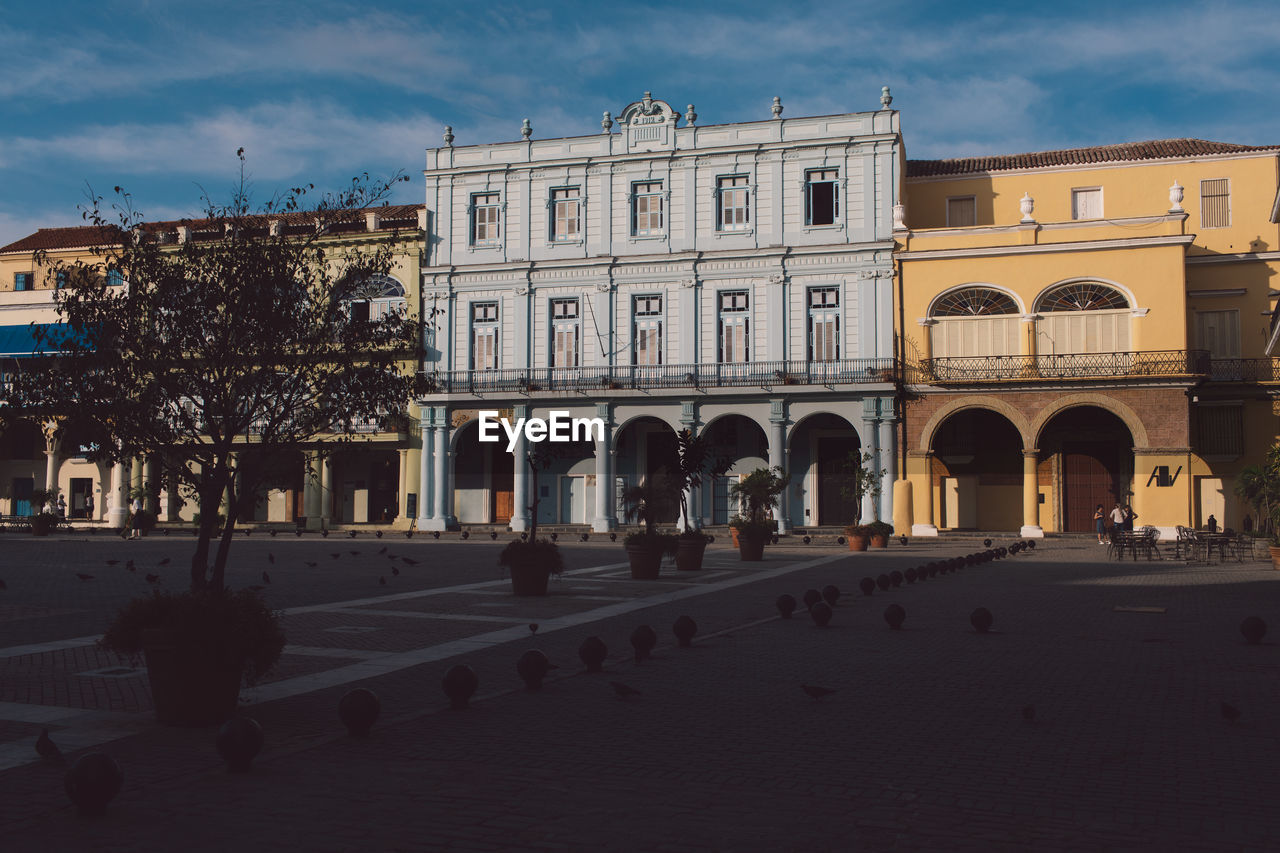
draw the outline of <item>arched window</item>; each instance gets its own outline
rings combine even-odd
[[[1013,298],[1007,294],[990,288],[980,287],[966,287],[946,293],[935,301],[931,315],[938,317],[959,317],[1010,314],[1019,314],[1017,305]]]
[[[1094,281],[1076,281],[1052,287],[1040,296],[1036,303],[1037,323],[1037,354],[1044,355],[1109,352],[1114,353],[1128,352],[1130,348],[1131,305],[1127,297],[1114,286]]]
[[[934,358],[960,358],[1014,355],[1019,354],[1019,305],[1011,295],[992,287],[974,285],[956,288],[939,296],[930,308],[931,327],[930,332],[931,351]]]
[[[403,314],[407,304],[405,288],[398,281],[386,275],[376,275],[352,287],[347,297],[354,320],[375,321],[397,311]]]

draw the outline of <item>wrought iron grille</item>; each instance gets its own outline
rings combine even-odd
[[[966,357],[950,357],[922,360],[919,366],[918,381],[926,383],[954,383],[1031,381],[1047,379],[1077,379],[1171,377],[1198,377],[1206,375],[1210,368],[1207,352],[1199,350],[1183,351],[1160,351]]]

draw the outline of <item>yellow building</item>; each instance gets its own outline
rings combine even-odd
[[[909,379],[903,434],[914,532],[926,536],[940,528],[1092,532],[1095,506],[1131,503],[1139,526],[1151,524],[1170,537],[1178,525],[1204,527],[1212,514],[1220,527],[1247,529],[1257,522],[1233,494],[1234,479],[1243,466],[1260,459],[1277,434],[1273,315],[1280,258],[1278,175],[1280,149],[1181,139],[1005,156],[908,162],[904,208],[895,212],[900,288],[898,319]]]
[[[361,440],[328,454],[300,453],[295,458],[270,460],[272,486],[261,497],[252,517],[241,522],[303,522],[311,528],[360,522],[408,526],[415,513],[420,474],[419,410],[410,403],[404,423],[393,433],[368,423]],[[195,505],[184,506],[173,484],[155,482],[160,468],[152,461],[138,459],[128,466],[91,463],[85,459],[85,439],[67,431],[56,437],[53,425],[25,419],[14,421],[0,436],[0,514],[25,515],[33,511],[31,492],[55,487],[66,502],[68,518],[122,524],[132,492],[147,484],[159,521],[190,521]],[[93,263],[95,246],[110,244],[116,233],[90,226],[43,229],[0,249],[0,374],[21,369],[35,347],[31,324],[57,323],[54,296],[59,284],[56,268],[80,261]],[[392,241],[393,261],[388,276],[366,285],[352,300],[375,315],[388,310],[405,310],[411,318],[418,318],[425,210],[421,205],[401,205],[349,211],[327,227],[320,244],[337,252],[358,251],[361,247]],[[188,240],[221,239],[201,220],[144,223],[142,229],[174,247]],[[291,213],[262,219],[262,229],[279,229],[286,235],[315,229],[313,217]],[[416,359],[405,367],[417,369]]]

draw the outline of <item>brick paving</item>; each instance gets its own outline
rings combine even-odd
[[[400,549],[423,562],[393,590],[368,581],[369,566],[298,567],[333,543],[295,542],[283,569],[284,542],[236,542],[244,583],[273,545],[272,593],[303,629],[290,644],[320,648],[289,656],[283,684],[309,668],[344,667],[359,661],[322,657],[324,648],[390,656],[483,635],[462,654],[403,667],[360,681],[383,697],[385,715],[369,739],[350,739],[340,729],[334,707],[350,684],[294,694],[247,709],[267,730],[268,746],[249,775],[226,774],[212,752],[213,731],[160,728],[133,714],[139,725],[100,746],[124,766],[127,786],[103,819],[79,820],[60,789],[63,768],[38,761],[0,771],[0,831],[5,850],[419,850],[1273,850],[1280,847],[1273,783],[1280,726],[1280,574],[1263,564],[1109,563],[1085,538],[1042,541],[1034,553],[863,598],[857,579],[976,549],[976,543],[949,540],[851,556],[830,548],[778,547],[757,567],[745,567],[717,544],[699,576],[667,571],[658,582],[630,582],[618,568],[620,547],[566,546],[571,570],[544,601],[506,596],[490,543],[416,542]],[[99,561],[89,542],[59,541],[44,546],[53,576],[11,557],[10,537],[0,544],[1,603],[63,612],[0,622],[7,646],[84,636],[85,615],[132,593],[127,580],[96,587],[61,569]],[[844,591],[829,628],[777,618],[772,599],[830,583]],[[479,697],[466,711],[450,710],[438,682],[460,660],[481,674]],[[538,646],[560,667],[539,693],[524,691],[513,667],[521,651]],[[606,675],[585,674],[576,659],[576,646],[591,633],[610,646]],[[641,622],[655,626],[661,641],[652,661],[634,664],[626,637]],[[0,756],[33,743],[31,722],[0,722]],[[701,634],[691,650],[676,648],[670,625],[683,612],[696,618]],[[1259,647],[1245,644],[1237,625],[1251,613],[1268,620],[1273,635]],[[56,739],[99,724],[93,714],[49,725]],[[967,617],[980,604],[996,615],[992,634],[976,634]],[[888,630],[881,613],[893,601],[908,611],[903,631]],[[15,717],[24,700],[0,697],[0,721]],[[803,682],[837,691],[818,703],[798,689]],[[608,681],[633,685],[642,695],[619,701]],[[1243,711],[1235,723],[1220,716],[1224,700]],[[324,632],[345,624],[379,628],[365,633]],[[520,623],[543,620],[534,638]],[[50,668],[51,683],[72,677]]]

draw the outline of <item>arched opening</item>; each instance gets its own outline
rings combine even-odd
[[[304,500],[305,462],[302,451],[266,452],[255,449],[241,453],[239,465],[243,476],[254,481],[254,492],[243,497],[240,520],[258,522],[291,522],[305,514]],[[155,484],[156,492],[160,491],[160,484]]]
[[[1038,355],[1129,352],[1131,348],[1131,306],[1127,297],[1117,288],[1101,282],[1084,280],[1064,283],[1050,288],[1040,295],[1035,304],[1037,336],[1036,351]]]
[[[705,427],[703,433],[711,449],[712,458],[725,460],[729,466],[723,475],[704,479],[702,491],[702,516],[711,524],[727,524],[733,516],[739,514],[739,507],[729,498],[732,488],[743,476],[759,468],[768,467],[768,442],[764,429],[751,418],[741,415],[725,415],[714,420]]]
[[[1130,430],[1118,416],[1098,406],[1080,406],[1067,409],[1052,417],[1042,429],[1038,444],[1041,456],[1051,458],[1058,483],[1056,520],[1058,529],[1069,532],[1090,532],[1094,530],[1093,513],[1099,503],[1108,514],[1116,503],[1127,504],[1133,495],[1134,441]]]
[[[385,449],[375,446],[345,448],[336,452],[330,460],[332,474],[331,517],[338,523],[390,523],[398,516],[399,454],[395,449]]]
[[[664,469],[673,473],[679,470],[679,461],[677,435],[670,425],[658,418],[650,416],[642,416],[626,423],[618,432],[616,443],[617,467],[615,477],[622,482],[620,491],[633,485],[643,485],[651,476]],[[674,523],[679,510],[673,508],[669,518],[663,518],[659,521]],[[620,520],[623,520],[624,508],[619,506]]]
[[[43,484],[46,475],[45,438],[42,430],[36,423],[25,419],[11,422],[0,436],[0,470],[3,474],[0,484],[8,503],[7,514],[27,516],[39,508],[34,506],[32,497],[38,483]]]
[[[863,520],[861,503],[850,494],[852,477],[849,472],[849,464],[854,455],[863,452],[859,435],[849,420],[833,413],[820,413],[804,418],[792,428],[789,440],[790,448],[789,458],[792,481],[788,491],[790,520],[797,526],[843,526]]]
[[[505,438],[497,442],[479,442],[479,420],[471,420],[459,428],[454,438],[453,464],[454,468],[454,512],[460,524],[508,523],[515,511],[513,455],[506,451]]]
[[[1009,293],[987,286],[973,285],[953,289],[938,296],[929,308],[931,353],[934,358],[961,358],[965,357],[1015,355],[1020,354],[1019,330],[1020,310],[1017,301]]]
[[[1016,427],[1001,414],[985,409],[965,409],[952,414],[941,423],[932,438],[930,488],[937,490],[938,499],[935,503],[939,528],[1005,531],[1021,529],[1023,503],[1022,439]]]

